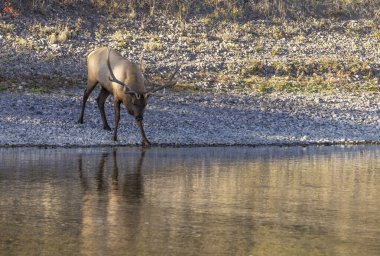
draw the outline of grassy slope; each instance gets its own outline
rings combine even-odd
[[[171,0],[93,0],[32,0],[5,0],[5,5],[11,6],[20,11],[25,13],[31,10],[38,11],[45,13],[51,12],[55,7],[64,8],[68,6],[90,5],[104,11],[115,13],[122,12],[134,13],[143,11],[152,15],[159,12],[185,19],[194,16],[211,16],[215,18],[232,19],[250,17],[271,18],[275,17],[288,18],[313,17],[334,18],[334,17],[353,18],[380,18],[379,0],[294,0],[290,1],[282,0],[238,0],[234,1],[226,0],[189,0],[185,1]]]
[[[330,91],[335,89],[353,91],[379,91],[379,64],[377,60],[365,60],[357,55],[323,55],[311,58],[305,58],[300,55],[292,55],[289,47],[278,42],[284,39],[293,47],[307,46],[311,34],[328,32],[335,33],[338,37],[343,36],[361,38],[365,37],[369,45],[357,45],[353,47],[364,48],[363,53],[380,48],[380,30],[379,26],[380,4],[377,0],[285,1],[280,0],[238,1],[181,1],[134,1],[98,0],[88,1],[72,0],[56,1],[52,0],[20,1],[7,0],[1,7],[3,17],[14,17],[7,21],[0,22],[0,31],[12,40],[12,46],[18,51],[39,51],[41,45],[27,38],[45,39],[48,44],[65,46],[69,41],[78,39],[79,35],[97,40],[108,36],[110,44],[119,49],[129,48],[128,40],[144,41],[139,46],[130,48],[139,51],[143,50],[149,55],[165,51],[166,47],[157,34],[163,31],[142,30],[137,35],[123,28],[122,19],[134,20],[135,27],[140,27],[145,22],[141,17],[145,16],[163,14],[177,22],[180,27],[179,40],[184,41],[187,47],[184,51],[200,54],[215,51],[215,44],[223,46],[221,50],[233,54],[234,58],[223,62],[222,67],[218,69],[213,68],[202,71],[190,69],[186,72],[194,72],[193,78],[183,79],[183,87],[193,89],[198,87],[194,84],[200,80],[206,81],[212,88],[262,92],[281,91]],[[96,19],[115,20],[115,27],[120,29],[108,30],[101,26],[91,31],[85,24],[92,23],[86,19],[90,17]],[[21,34],[13,31],[21,27],[11,21],[25,16],[36,21]],[[47,91],[46,85],[58,84],[57,78],[51,79],[36,80],[34,90],[43,92]],[[12,83],[0,74],[0,90],[12,87]],[[342,19],[353,18],[360,19],[359,23],[339,23],[331,21],[337,18]],[[55,57],[53,52],[41,52],[46,64]],[[242,53],[242,45],[253,45],[253,51]],[[252,21],[261,18],[268,18],[270,22],[261,24]],[[78,13],[78,10],[91,10],[91,13]],[[40,22],[41,18],[48,20],[47,23]],[[70,76],[64,80],[70,84]],[[102,43],[94,42],[93,47]],[[43,81],[44,87],[38,86]]]

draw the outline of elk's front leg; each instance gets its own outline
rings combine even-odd
[[[138,120],[140,121],[137,121],[137,124],[140,129],[141,134],[142,138],[142,145],[145,147],[149,147],[151,144],[147,138],[146,137],[145,132],[143,126],[142,120]]]
[[[115,120],[115,126],[114,130],[113,139],[115,141],[117,141],[117,133],[120,117],[120,104],[121,102],[117,100],[115,100],[114,103]]]
[[[96,100],[99,108],[103,124],[103,129],[107,130],[111,130],[111,128],[109,127],[105,113],[105,111],[104,106],[107,99],[110,93],[102,87],[100,91],[99,95]]]

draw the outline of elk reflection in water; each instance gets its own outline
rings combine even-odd
[[[145,154],[147,149],[141,149],[141,153],[138,162],[135,167],[133,172],[127,172],[125,173],[123,190],[126,197],[138,198],[142,196],[143,185],[143,181],[141,175],[141,171],[144,159]],[[96,185],[97,190],[104,190],[106,185],[104,174],[106,168],[106,164],[110,157],[110,152],[103,152],[100,157],[97,172],[95,177],[96,181]],[[119,169],[117,161],[117,149],[112,150],[112,183],[111,190],[119,191]],[[89,190],[89,184],[88,177],[85,177],[83,173],[83,159],[81,156],[78,160],[78,167],[79,175],[83,188],[85,191]]]
[[[123,170],[123,177],[120,177],[117,156],[117,151],[115,148],[111,153],[107,152],[101,154],[96,171],[95,176],[87,177],[83,165],[83,156],[78,159],[78,168],[79,176],[83,190],[82,221],[81,237],[83,254],[94,253],[98,255],[110,255],[110,249],[116,250],[133,246],[134,237],[139,228],[141,211],[138,206],[143,195],[144,186],[141,172],[146,150],[142,148],[137,164],[130,170]],[[132,240],[132,245],[127,242]]]

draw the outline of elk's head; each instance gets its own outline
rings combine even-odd
[[[133,92],[134,93],[130,93],[131,91],[124,90],[124,93],[126,93],[129,100],[128,101],[129,104],[126,105],[129,114],[135,117],[135,120],[138,122],[143,120],[143,117],[144,113],[147,103],[148,99],[151,94],[147,93],[143,93],[141,94]]]
[[[177,65],[177,67],[173,74],[169,77],[168,81],[164,84],[158,84],[153,82],[148,79],[145,80],[149,85],[157,87],[156,88],[146,91],[143,93],[139,93],[133,90],[131,90],[129,86],[116,78],[112,70],[110,63],[110,57],[109,59],[111,49],[109,47],[107,63],[110,73],[110,81],[117,83],[123,86],[123,90],[126,95],[128,99],[128,103],[126,105],[128,111],[130,115],[134,116],[136,121],[140,125],[143,119],[144,112],[147,104],[148,98],[153,95],[158,91],[175,85],[177,81],[172,81],[175,75],[181,67]]]

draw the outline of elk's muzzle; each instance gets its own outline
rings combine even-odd
[[[135,119],[137,122],[141,122],[143,120],[143,116],[141,115],[139,115],[135,117]]]

